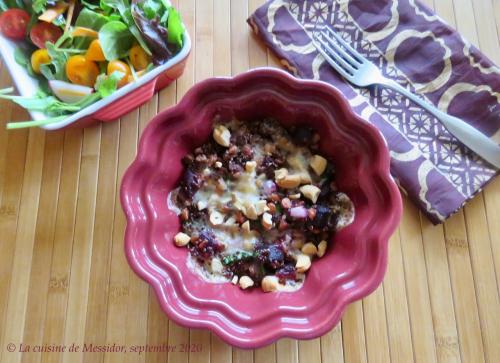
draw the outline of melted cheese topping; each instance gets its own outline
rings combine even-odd
[[[205,183],[193,196],[192,202],[200,210],[207,209],[208,216],[217,215],[216,219],[209,218],[210,222],[199,220],[192,221],[192,230],[201,230],[206,227],[205,223],[210,223],[210,228],[218,241],[225,244],[225,254],[232,254],[239,251],[254,251],[255,244],[262,240],[274,241],[284,233],[274,228],[261,234],[256,231],[243,229],[236,221],[235,215],[241,211],[249,219],[261,221],[262,215],[267,207],[267,200],[261,193],[261,187],[267,180],[265,173],[258,175],[255,170],[244,170],[236,180],[218,180],[212,177],[212,171],[208,168],[203,171]],[[309,169],[309,162],[313,155],[307,147],[296,146],[286,138],[278,135],[274,146],[286,151],[286,168],[290,174],[298,174],[301,178],[301,184],[311,184],[314,180],[318,182],[320,178]],[[188,266],[205,280],[211,282],[227,282],[228,280],[222,273],[220,260],[215,256],[211,264],[200,265],[189,253],[188,258]],[[338,197],[340,203],[334,207],[338,215],[337,230],[349,225],[354,219],[354,206],[347,195],[339,193]],[[295,291],[301,287],[305,278],[305,273],[297,273],[297,281],[287,280],[286,285],[278,284],[278,291]],[[264,156],[270,154],[267,145],[253,145],[253,160],[260,162]],[[168,203],[169,209],[180,215],[181,210],[176,204],[178,190],[174,190],[169,194]],[[252,218],[248,212],[248,208],[256,208],[256,218]],[[300,249],[292,248],[290,254],[296,256],[301,253]],[[237,127],[237,124],[229,123],[228,128]]]

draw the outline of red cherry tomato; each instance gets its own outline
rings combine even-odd
[[[30,20],[30,15],[26,11],[19,9],[8,9],[0,15],[0,32],[7,37],[16,40],[21,40],[25,37],[27,29],[28,24]]]
[[[33,26],[30,32],[30,36],[31,40],[37,47],[41,48],[45,48],[45,44],[48,40],[48,42],[54,43],[61,37],[63,33],[62,29],[50,23],[45,22],[41,21],[43,22],[39,22]]]

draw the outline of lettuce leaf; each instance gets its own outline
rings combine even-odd
[[[52,43],[47,43],[46,46],[48,52],[51,59],[51,63],[41,65],[40,69],[43,75],[49,80],[58,80],[67,81],[65,66],[69,56],[67,52],[58,48]]]
[[[144,3],[134,0],[132,6],[132,15],[136,25],[137,26],[149,47],[153,50],[153,61],[156,65],[161,64],[172,57],[173,51],[167,46],[168,33],[167,29],[159,23],[159,18],[150,19],[145,15],[144,11],[141,7]]]
[[[180,49],[183,45],[183,37],[185,29],[183,24],[179,12],[175,8],[171,7],[169,10],[168,21],[168,42],[175,45]]]
[[[38,14],[42,13],[46,10],[46,6],[49,4],[49,0],[34,0],[32,4],[32,8],[34,12]]]
[[[83,8],[80,12],[77,19],[76,18],[75,26],[83,27],[87,28],[92,29],[98,32],[105,24],[112,20],[109,17],[101,14],[86,8]],[[74,39],[72,46],[78,49],[87,49],[89,46],[92,39],[87,37],[79,37]]]
[[[96,86],[96,91],[75,103],[66,103],[61,101],[54,97],[43,92],[39,92],[36,97],[27,97],[8,95],[13,92],[13,88],[9,88],[0,90],[0,99],[8,99],[18,104],[25,109],[35,111],[40,111],[46,113],[49,117],[43,120],[8,123],[6,129],[14,129],[39,126],[64,120],[70,114],[79,111],[103,98],[107,97],[116,91],[118,86],[118,82],[125,76],[122,72],[115,71],[111,75],[104,77]]]
[[[147,44],[143,38],[141,33],[137,27],[132,15],[129,0],[100,0],[101,8],[109,14],[112,11],[117,11],[120,15],[123,21],[128,27],[130,32],[136,39],[139,44],[145,51],[149,55],[153,55]]]
[[[111,21],[102,27],[99,32],[99,40],[106,60],[110,61],[126,57],[134,42],[134,38],[126,24],[120,21]]]
[[[114,71],[111,75],[105,77],[96,84],[96,90],[99,94],[102,99],[109,96],[116,91],[119,81],[126,75],[123,73],[118,71]]]

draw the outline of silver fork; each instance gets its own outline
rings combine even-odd
[[[404,95],[439,119],[448,130],[451,133],[465,145],[484,159],[495,166],[496,168],[500,168],[500,146],[498,145],[485,135],[458,118],[447,114],[409,91],[391,79],[384,77],[379,69],[371,62],[359,53],[346,42],[335,32],[328,28],[320,32],[320,35],[313,33],[313,41],[316,47],[330,65],[347,80],[353,84],[362,87],[366,87],[372,85],[381,85],[391,89]]]

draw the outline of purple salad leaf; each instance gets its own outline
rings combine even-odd
[[[134,0],[132,4],[132,14],[134,21],[152,52],[153,58],[153,63],[156,65],[164,63],[173,56],[173,51],[167,46],[168,33],[167,29],[160,24],[158,19],[148,19],[138,5],[138,1]]]

